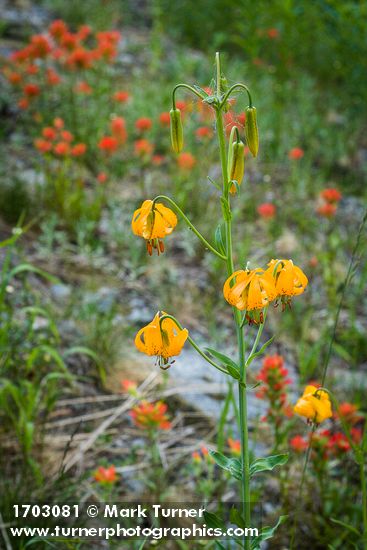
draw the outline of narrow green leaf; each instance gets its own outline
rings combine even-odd
[[[215,514],[207,511],[203,511],[205,512],[203,513],[205,522],[209,527],[222,529],[224,532],[225,528],[225,525],[223,521]]]
[[[206,99],[209,95],[206,91],[199,86],[194,84],[193,87],[196,91],[203,95]]]
[[[239,370],[239,368],[236,362],[229,357],[224,354],[217,351],[212,348],[207,348],[204,350],[215,358],[219,360],[222,364],[226,366],[226,365],[230,364],[234,369]]]
[[[247,526],[240,512],[233,506],[230,511],[230,519],[231,523],[232,523],[243,529],[245,529]]]
[[[217,103],[217,97],[215,96],[208,96],[202,101],[210,105],[211,104]]]
[[[342,521],[334,518],[330,518],[330,520],[334,523],[339,525],[343,527],[349,531],[355,534],[359,537],[363,536],[362,535],[356,527]]]
[[[231,364],[227,364],[226,367],[228,371],[228,372],[234,379],[239,380],[241,375],[240,376],[240,372],[237,366],[235,369]]]
[[[9,276],[9,280],[16,275],[22,272],[31,272],[39,275],[46,279],[55,284],[60,283],[60,280],[52,275],[43,270],[32,265],[27,263],[24,263],[17,266],[10,271]]]
[[[218,466],[231,474],[235,479],[240,480],[242,479],[242,468],[241,461],[236,458],[229,458],[224,455],[220,452],[211,450],[209,453],[212,457]]]
[[[272,470],[276,467],[287,463],[289,456],[288,452],[287,454],[282,454],[274,455],[263,458],[256,459],[250,466],[250,477],[257,473],[264,471],[268,471]]]
[[[249,366],[254,359],[259,356],[263,354],[266,348],[271,344],[275,337],[275,335],[274,335],[266,342],[263,345],[258,352],[255,353],[251,355],[248,359],[246,363],[246,366]]]
[[[222,224],[219,224],[216,229],[215,234],[215,244],[218,251],[225,255],[226,253],[226,249],[222,233]]]
[[[262,528],[260,535],[254,539],[251,543],[251,549],[254,550],[260,550],[260,543],[273,537],[275,532],[279,527],[282,524],[287,520],[288,516],[284,515],[279,517],[278,521],[275,526],[271,527],[266,527]]]

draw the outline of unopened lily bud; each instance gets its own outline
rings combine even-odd
[[[249,107],[246,109],[245,132],[247,144],[252,155],[256,157],[258,153],[259,143],[256,108],[254,107]]]
[[[173,108],[170,112],[170,122],[171,140],[172,148],[176,153],[180,153],[183,147],[183,130],[181,118],[181,112],[178,108]]]
[[[235,141],[232,146],[231,161],[229,176],[230,181],[236,181],[239,186],[243,179],[245,166],[244,145],[243,141]],[[236,192],[236,186],[232,184],[230,191],[232,194]]]

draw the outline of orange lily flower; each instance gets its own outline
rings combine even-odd
[[[332,416],[332,410],[329,396],[327,392],[319,389],[315,386],[307,385],[301,398],[299,398],[294,408],[295,413],[306,418],[311,422],[320,423]]]
[[[157,249],[158,254],[164,251],[164,246],[162,240],[165,236],[171,233],[177,224],[177,217],[173,211],[165,206],[161,203],[154,203],[154,206],[152,200],[146,200],[139,209],[135,210],[131,224],[133,233],[143,238],[147,241],[147,250],[151,256],[153,248]]]
[[[292,296],[298,295],[303,293],[308,284],[308,279],[301,269],[295,265],[294,265],[292,260],[271,260],[268,265],[267,273],[274,278],[277,293],[281,298],[283,305],[283,310],[287,304],[290,305]]]
[[[167,369],[172,365],[171,357],[179,355],[188,336],[188,329],[180,329],[172,319],[167,318],[160,322],[161,317],[167,314],[164,312],[158,312],[150,323],[146,326],[139,330],[135,338],[135,344],[138,350],[150,356],[157,356],[157,361],[161,369]]]
[[[275,286],[273,277],[265,270],[258,268],[251,270],[239,270],[234,272],[226,281],[223,288],[224,296],[228,303],[240,310],[247,310],[247,317],[250,323],[254,323],[263,322],[263,317],[262,310],[259,316],[257,310],[261,310],[277,297],[277,292]]]

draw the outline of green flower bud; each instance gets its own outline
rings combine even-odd
[[[253,157],[257,157],[259,145],[259,140],[257,122],[256,107],[248,107],[246,110],[245,133],[247,144],[251,153]]]
[[[177,153],[180,153],[183,147],[183,130],[181,118],[181,111],[176,108],[172,108],[170,112],[170,124],[171,142],[173,150]]]
[[[239,187],[242,181],[244,176],[245,162],[244,149],[245,147],[243,141],[235,141],[232,146],[231,159],[231,163],[230,167],[229,176],[230,181],[236,181]],[[232,184],[230,190],[233,195],[236,191],[236,186]]]

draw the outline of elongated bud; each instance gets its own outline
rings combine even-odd
[[[245,166],[244,145],[243,141],[237,141],[232,144],[231,164],[229,173],[229,177],[230,181],[236,181],[239,187],[243,179]],[[230,191],[232,194],[236,192],[236,186],[232,184]]]
[[[252,155],[256,157],[258,153],[259,143],[256,108],[254,107],[249,107],[246,109],[245,132],[247,144]]]
[[[176,153],[180,153],[183,147],[183,130],[181,118],[181,111],[176,108],[172,108],[170,112],[170,122],[171,140],[172,148]]]

